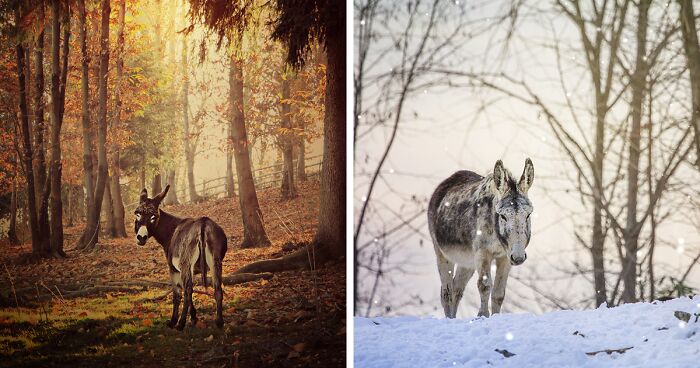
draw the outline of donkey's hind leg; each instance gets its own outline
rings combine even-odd
[[[171,272],[170,274],[172,283],[173,297],[173,305],[171,318],[167,325],[168,327],[173,328],[176,324],[178,320],[178,314],[179,307],[181,300],[181,288],[179,284],[180,282],[180,274],[176,272]]]
[[[216,303],[216,326],[220,328],[223,327],[224,321],[223,322],[222,311],[223,288],[222,281],[222,264],[221,260],[216,260],[212,277],[213,278],[214,294],[215,299]]]
[[[189,311],[192,304],[193,282],[191,276],[183,278],[184,299],[183,300],[183,309],[176,327],[177,330],[181,331],[184,329]]]
[[[463,293],[467,283],[472,276],[475,271],[473,267],[466,267],[458,266],[453,280],[453,287],[452,304],[451,309],[453,312],[453,317],[456,317],[458,306],[463,296]]]
[[[441,250],[435,245],[435,251],[437,259],[437,263],[441,284],[441,301],[446,318],[455,318],[456,310],[453,311],[453,277],[454,263],[451,262],[443,255]]]
[[[196,325],[198,318],[197,320],[197,315],[195,305],[194,307],[193,301],[190,305],[189,310],[190,318],[192,325]]]
[[[216,303],[216,326],[220,328],[223,327],[222,306],[223,293],[222,284],[222,260],[214,257],[209,247],[206,247],[205,252],[207,266],[211,273],[214,290],[214,296]]]

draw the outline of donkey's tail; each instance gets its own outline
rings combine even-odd
[[[207,247],[206,242],[206,227],[207,225],[206,222],[201,225],[200,233],[199,246],[200,256],[199,260],[200,264],[200,270],[202,277],[202,281],[206,291],[207,285],[207,278],[206,273],[207,273],[206,250]]]

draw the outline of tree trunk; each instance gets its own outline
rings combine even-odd
[[[63,249],[63,216],[61,182],[62,169],[60,133],[62,124],[63,106],[64,100],[61,94],[66,92],[61,83],[65,83],[62,74],[62,70],[60,57],[61,45],[60,39],[61,21],[66,28],[63,52],[65,57],[67,57],[70,27],[65,18],[69,18],[69,8],[65,9],[64,19],[61,20],[61,5],[59,0],[52,0],[51,65],[51,105],[50,118],[51,122],[50,131],[51,142],[50,147],[50,232],[50,243],[51,253],[56,256],[65,256]]]
[[[637,261],[638,241],[640,229],[637,219],[637,212],[641,133],[641,125],[643,102],[646,86],[647,67],[646,62],[646,48],[649,0],[640,0],[638,5],[637,32],[636,66],[630,81],[630,86],[632,90],[631,113],[632,122],[629,139],[629,157],[627,171],[627,214],[625,234],[625,252],[622,267],[622,277],[624,289],[622,295],[622,301],[626,303],[633,303],[637,301],[636,295],[637,277]]]
[[[155,193],[156,194],[162,192],[163,188],[162,183],[162,179],[161,174],[162,173],[158,172],[154,175],[151,186],[151,193]]]
[[[34,103],[35,121],[33,127],[30,127],[30,133],[34,138],[33,148],[34,164],[31,169],[34,175],[35,191],[35,196],[37,203],[37,213],[38,229],[40,236],[41,248],[43,253],[48,253],[50,248],[49,200],[49,189],[50,183],[48,180],[45,153],[46,144],[45,139],[46,127],[44,117],[44,103],[43,94],[45,86],[43,63],[44,29],[43,27],[35,44],[35,63],[36,73],[35,80]],[[43,25],[45,14],[44,4],[37,5],[38,11],[38,22]],[[27,78],[29,81],[30,71],[30,66],[29,49],[25,49],[25,54],[27,73]]]
[[[239,269],[234,273],[247,273],[276,272],[295,269],[312,269],[325,261],[341,259],[345,256],[345,228],[346,214],[345,193],[346,187],[345,164],[346,123],[345,108],[345,70],[346,66],[345,49],[345,36],[343,30],[336,30],[327,35],[327,44],[328,67],[326,71],[327,85],[325,103],[323,164],[321,179],[319,226],[313,243],[289,255],[279,258],[254,262]]]
[[[170,189],[166,195],[163,204],[167,205],[180,204],[177,196],[176,175],[176,169],[171,169],[167,170],[166,181],[166,185],[170,185]]]
[[[113,231],[112,236],[122,238],[126,237],[125,218],[125,211],[122,196],[120,182],[121,173],[120,168],[120,150],[117,143],[114,143],[112,157],[112,168],[110,177],[109,188],[111,199],[111,204],[113,215]],[[118,6],[118,28],[116,56],[116,77],[115,100],[113,121],[112,123],[113,129],[118,129],[121,122],[120,117],[122,104],[121,97],[121,85],[122,81],[124,60],[123,61],[124,43],[125,13],[125,0],[120,0]]]
[[[183,67],[183,112],[184,138],[185,152],[188,187],[191,202],[196,203],[201,201],[201,197],[196,192],[194,173],[194,149],[190,141],[189,120],[189,79],[188,56],[188,48],[187,37],[183,37],[182,65]]]
[[[605,278],[604,245],[605,238],[603,233],[602,224],[602,209],[603,177],[604,145],[605,113],[600,111],[604,108],[598,98],[597,109],[595,150],[595,154],[593,158],[593,173],[594,179],[593,228],[591,238],[591,251],[593,267],[596,307],[607,302],[607,291]]]
[[[99,78],[98,90],[99,102],[99,118],[97,146],[98,152],[98,171],[92,216],[88,219],[87,224],[79,245],[79,249],[92,249],[97,244],[99,237],[99,232],[100,216],[102,201],[108,177],[108,166],[106,148],[107,124],[107,84],[109,56],[109,23],[110,7],[109,0],[101,0],[101,7],[100,53]]]
[[[695,134],[696,156],[696,165],[700,170],[700,45],[698,41],[693,4],[692,0],[679,0],[680,6],[680,13],[681,27],[683,38],[683,42],[687,60],[687,64],[690,74],[691,88],[692,108],[691,121],[693,125]]]
[[[305,170],[305,139],[303,136],[299,139],[298,148],[297,175],[298,181],[303,182],[307,180],[307,176]],[[303,124],[300,124],[302,130],[303,128]]]
[[[145,159],[143,159],[142,162],[142,164],[140,172],[140,187],[143,189],[147,188],[146,187],[146,180],[145,163]]]
[[[323,165],[321,175],[319,225],[315,238],[315,242],[325,246],[329,251],[332,258],[339,259],[345,256],[345,243],[346,205],[345,201],[346,179],[346,157],[345,153],[346,143],[346,94],[345,81],[346,59],[345,52],[346,42],[344,29],[342,25],[338,30],[327,35],[326,47],[328,62],[326,73],[327,84],[325,102]]]
[[[19,118],[21,126],[23,142],[23,158],[25,177],[27,184],[27,196],[28,200],[27,209],[29,219],[32,241],[32,250],[34,254],[42,255],[46,254],[47,249],[42,249],[36,210],[37,208],[35,187],[32,162],[33,156],[28,116],[27,99],[27,85],[25,77],[25,51],[21,41],[16,44],[17,67],[19,91]],[[21,21],[20,6],[20,2],[15,2],[15,23],[18,27]]]
[[[10,243],[14,245],[21,244],[17,236],[16,227],[17,229],[17,182],[16,177],[13,177],[12,191],[11,193],[10,218],[7,235]]]
[[[83,168],[85,195],[86,199],[85,203],[86,215],[86,221],[94,216],[91,213],[94,207],[94,196],[95,192],[94,188],[95,180],[93,174],[92,149],[92,144],[93,138],[90,126],[89,85],[89,67],[90,57],[87,48],[87,30],[85,0],[79,0],[78,4],[79,16],[79,40],[81,51],[81,98],[82,106],[81,115],[83,146]]]
[[[281,103],[281,122],[282,134],[281,138],[282,142],[283,168],[282,172],[281,193],[283,199],[290,199],[296,197],[297,192],[294,180],[293,150],[294,136],[292,130],[290,111],[290,105],[288,101],[290,97],[291,73],[286,70],[287,66],[285,61],[282,66],[286,69],[282,74],[282,79],[281,83],[282,91],[280,105]]]
[[[41,186],[46,180],[46,162],[44,152],[44,136],[45,132],[44,111],[44,77],[43,66],[44,60],[43,56],[45,28],[44,29],[45,9],[44,4],[42,1],[37,7],[37,22],[41,28],[36,40],[34,50],[34,63],[35,74],[34,81],[35,85],[34,96],[34,104],[35,120],[33,128],[35,163],[33,170],[35,183],[37,184],[35,190],[35,196],[39,199],[43,191]],[[41,212],[41,207],[36,209]],[[46,225],[48,232],[48,221]]]
[[[252,174],[245,123],[243,85],[243,61],[231,54],[229,77],[230,90],[229,97],[231,106],[233,110],[232,119],[232,133],[236,170],[239,186],[239,200],[244,230],[244,238],[241,244],[241,248],[269,246],[270,242],[264,229],[263,220],[258,201]]]
[[[74,200],[74,187],[70,184],[66,185],[67,191],[66,199],[67,203],[67,208],[66,213],[68,217],[67,226],[70,227],[74,226],[74,205],[75,207]]]
[[[105,186],[103,197],[102,208],[104,215],[104,221],[105,225],[104,232],[108,237],[112,238],[116,237],[116,233],[114,213],[112,205],[111,186],[110,184],[111,180],[109,174]]]
[[[232,146],[233,122],[232,116],[234,107],[230,106],[229,124],[227,124],[227,133],[226,156],[227,161],[226,166],[226,182],[227,196],[230,198],[235,198],[236,194],[235,191],[235,185],[233,163],[233,150]],[[230,68],[234,67],[233,66],[233,57],[230,63]]]

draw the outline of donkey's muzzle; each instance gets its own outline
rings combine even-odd
[[[522,255],[523,256],[516,257],[513,255],[510,256],[510,261],[512,265],[520,265],[525,262],[526,258],[527,260],[527,256],[524,252]]]
[[[137,244],[140,245],[145,245],[148,237],[146,236],[138,235],[136,236]]]

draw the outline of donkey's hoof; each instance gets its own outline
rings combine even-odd
[[[176,328],[176,330],[180,331],[184,330],[185,324],[186,323],[178,323],[175,328]]]
[[[483,317],[487,318],[489,317],[489,313],[488,311],[482,312],[481,311],[476,315],[479,317]]]
[[[166,324],[167,327],[170,328],[174,328],[176,324],[176,322],[171,320],[169,320]]]
[[[218,328],[222,328],[224,324],[224,323],[223,319],[217,319],[216,321],[216,325]]]
[[[191,319],[191,325],[196,327],[198,320],[197,318],[193,318],[195,319]]]

